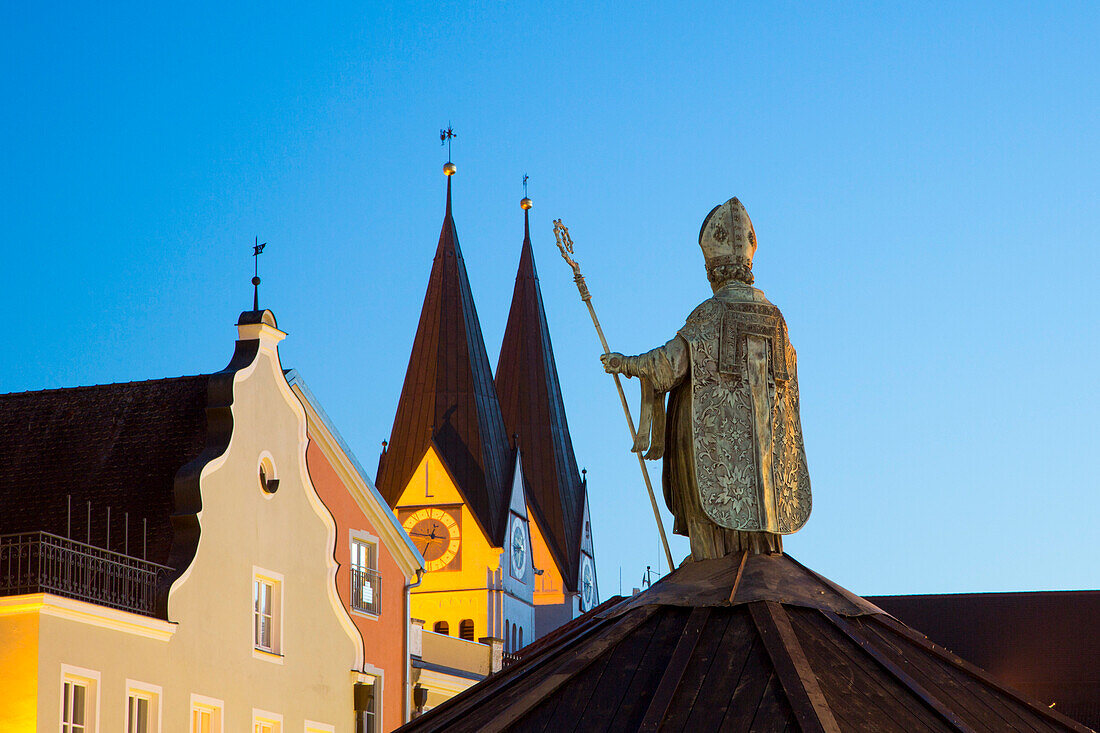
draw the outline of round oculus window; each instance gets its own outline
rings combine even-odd
[[[277,478],[273,461],[269,455],[263,455],[259,461],[258,475],[260,487],[265,494],[273,494],[277,491],[279,483],[279,479]]]

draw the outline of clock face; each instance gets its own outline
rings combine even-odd
[[[588,610],[593,607],[595,599],[595,585],[594,572],[591,560],[585,555],[582,561],[581,577],[582,585],[582,596],[583,610]]]
[[[460,526],[456,515],[447,510],[432,507],[428,507],[407,513],[403,512],[402,525],[425,560],[425,569],[429,572],[446,569],[459,569],[458,557],[460,546]]]
[[[525,523],[518,517],[513,517],[509,543],[509,551],[512,575],[519,580],[523,580],[526,570],[526,562],[527,540]]]

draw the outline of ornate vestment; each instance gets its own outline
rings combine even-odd
[[[811,494],[800,423],[795,351],[788,341],[786,325],[780,312],[757,288],[733,281],[695,309],[675,338],[663,346],[636,357],[627,357],[623,372],[641,377],[643,397],[642,414],[635,449],[651,460],[665,455],[663,478],[665,499],[676,518],[674,532],[692,535],[694,553],[697,533],[704,534],[711,523],[734,533],[753,532],[781,535],[795,532],[805,524],[811,510]],[[714,536],[720,550],[738,549],[745,541]],[[664,395],[670,392],[667,425],[664,410]]]

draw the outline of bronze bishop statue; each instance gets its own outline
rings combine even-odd
[[[675,337],[662,346],[633,357],[611,352],[601,357],[606,371],[641,378],[642,409],[635,449],[649,459],[664,458],[663,481],[665,499],[675,518],[674,532],[690,537],[692,557],[697,560],[720,557],[735,551],[782,552],[781,536],[797,531],[805,524],[811,509],[811,492],[800,423],[796,359],[782,314],[753,284],[752,263],[757,244],[752,222],[740,200],[734,198],[714,208],[703,222],[699,238],[713,295],[695,309]],[[667,420],[664,394],[668,396]]]

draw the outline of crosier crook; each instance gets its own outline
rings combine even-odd
[[[591,301],[592,298],[578,264],[571,256],[573,252],[573,244],[567,228],[563,225],[561,219],[553,221],[557,245],[563,258],[572,268],[581,299],[586,304],[601,343],[604,355],[611,352]],[[646,488],[648,493],[660,538],[670,572],[675,566],[669,547],[648,470],[641,453],[636,453]],[[612,374],[628,425],[632,441],[636,440],[636,430],[627,400],[618,374]]]

